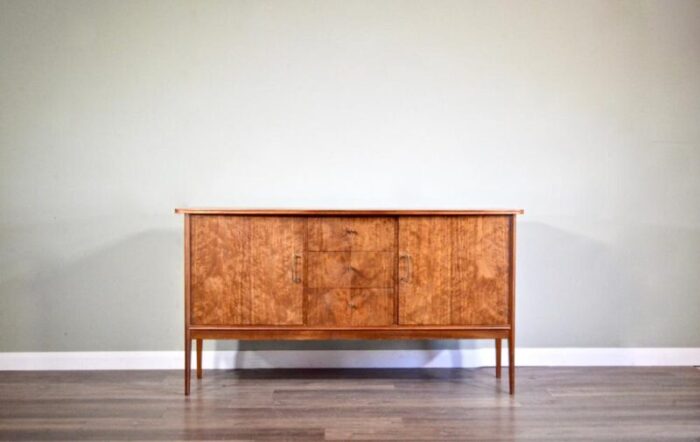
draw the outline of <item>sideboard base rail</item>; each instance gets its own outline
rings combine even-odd
[[[491,330],[481,329],[426,328],[418,329],[385,329],[381,328],[373,329],[346,329],[338,328],[330,329],[256,328],[206,329],[190,328],[191,339],[223,339],[246,340],[331,340],[335,339],[358,340],[393,340],[428,339],[486,339],[509,338],[509,329],[495,329]]]

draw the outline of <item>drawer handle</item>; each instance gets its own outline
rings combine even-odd
[[[301,283],[301,278],[298,273],[298,263],[301,258],[301,255],[294,253],[292,259],[292,281],[295,283]]]
[[[411,279],[412,273],[412,257],[409,255],[402,255],[398,258],[405,261],[405,267],[406,271],[405,275],[400,277],[400,282],[408,283]]]

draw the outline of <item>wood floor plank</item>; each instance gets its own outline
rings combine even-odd
[[[181,395],[181,371],[5,372],[0,377],[0,440],[293,440],[306,441],[337,440],[525,440],[529,441],[592,440],[657,440],[700,441],[700,371],[690,367],[594,368],[519,368],[519,392],[513,397],[507,394],[507,383],[494,377],[492,368],[474,369],[330,370],[248,370],[240,371],[206,370],[202,380],[193,381],[191,397]]]

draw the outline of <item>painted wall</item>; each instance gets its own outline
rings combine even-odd
[[[519,228],[518,315],[519,346],[607,347],[700,346],[700,4],[696,1],[172,1],[0,1],[0,351],[171,350],[182,348],[183,287],[181,218],[171,212],[177,206],[372,208],[526,208]],[[417,342],[246,344],[244,348],[431,348],[458,344]]]

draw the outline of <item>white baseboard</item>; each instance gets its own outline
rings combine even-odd
[[[494,366],[495,362],[495,351],[489,348],[454,350],[324,350],[302,351],[296,350],[274,351],[203,351],[203,368],[213,369],[256,368],[440,368]],[[700,366],[700,348],[517,348],[516,353],[516,366]],[[125,370],[148,369],[181,369],[184,364],[183,351],[140,351],[136,352],[68,352],[0,353],[0,370]],[[504,349],[502,360],[507,366],[507,354]]]

